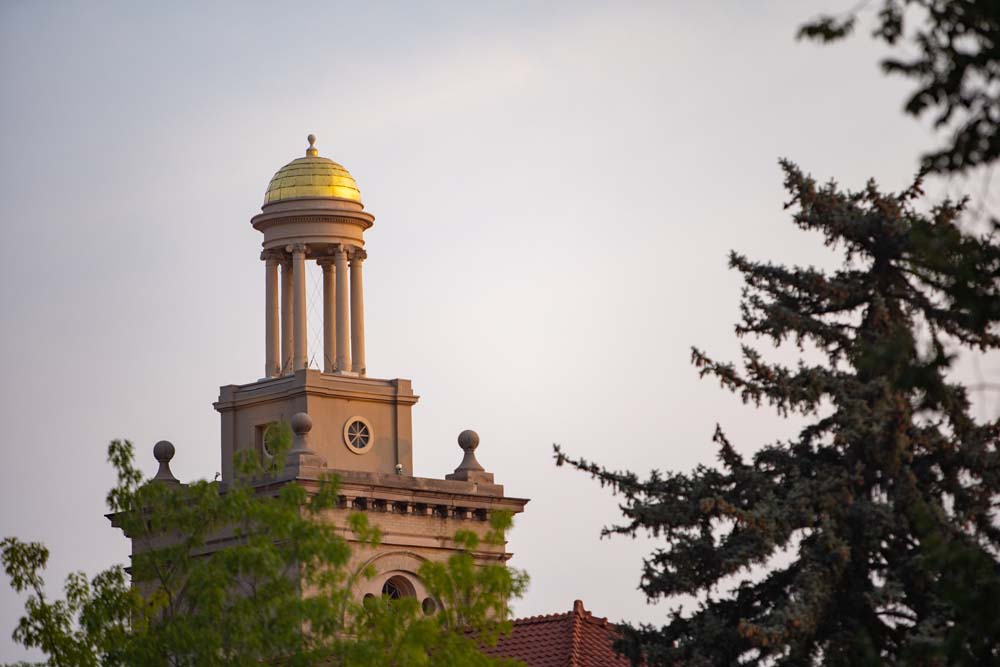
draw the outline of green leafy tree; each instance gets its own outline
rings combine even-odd
[[[947,145],[924,155],[925,167],[943,173],[962,172],[969,168],[991,163],[1000,157],[1000,3],[995,0],[880,0],[872,33],[873,37],[897,48],[894,56],[883,59],[881,65],[883,71],[912,79],[917,85],[905,103],[905,111],[914,116],[931,115],[935,127],[949,129],[952,135]],[[869,4],[860,2],[853,10],[839,15],[824,15],[802,26],[799,37],[827,43],[844,39],[852,33],[858,22],[858,13]]]
[[[654,472],[646,479],[570,457],[556,446],[556,461],[589,472],[620,495],[625,521],[604,531],[629,535],[647,531],[663,542],[645,561],[640,587],[651,600],[694,595],[698,604],[673,610],[665,626],[628,628],[622,650],[645,665],[1000,665],[1000,529],[997,512],[1000,495],[1000,422],[979,423],[972,418],[966,388],[948,376],[956,348],[996,349],[1000,343],[1000,250],[993,237],[980,238],[960,230],[963,204],[946,202],[921,213],[919,181],[903,193],[883,194],[873,182],[860,192],[843,192],[833,182],[821,186],[789,162],[782,162],[795,225],[821,234],[826,245],[844,252],[845,266],[834,271],[756,262],[734,252],[729,262],[746,280],[737,335],[812,348],[795,367],[769,362],[751,344],[743,345],[743,368],[716,361],[694,348],[693,364],[753,405],[770,404],[781,414],[800,413],[811,418],[795,439],[763,446],[747,461],[717,426],[718,466],[699,466],[691,472]]]
[[[493,644],[510,628],[506,602],[523,594],[527,576],[500,563],[477,564],[474,555],[481,541],[467,530],[455,535],[457,550],[445,563],[426,563],[419,572],[430,594],[444,606],[438,614],[426,615],[416,599],[356,601],[356,584],[373,573],[349,569],[350,547],[341,532],[347,527],[361,544],[377,546],[380,534],[361,512],[350,515],[348,527],[335,525],[324,515],[338,504],[337,482],[331,477],[308,491],[297,483],[267,486],[258,483],[276,470],[263,468],[251,458],[241,460],[238,481],[224,488],[205,480],[186,485],[145,481],[133,463],[133,447],[126,441],[111,442],[109,457],[119,481],[107,496],[114,523],[133,539],[134,551],[130,573],[117,565],[88,580],[81,572],[68,576],[63,599],[50,600],[42,576],[49,554],[44,545],[7,538],[2,542],[2,560],[14,590],[27,594],[24,614],[13,634],[15,642],[43,651],[52,667],[141,665],[166,667],[228,665],[418,666],[442,664],[484,667],[521,664],[483,655],[479,647]],[[512,519],[509,514],[495,513],[485,540],[501,544]],[[267,442],[273,461],[283,461],[289,439],[286,427]]]

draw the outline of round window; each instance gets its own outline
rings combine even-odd
[[[273,457],[280,447],[282,434],[278,423],[272,422],[264,428],[262,436],[262,441],[263,450],[267,458]]]
[[[370,450],[374,443],[373,432],[370,424],[366,419],[356,416],[347,420],[344,429],[344,441],[348,449],[357,454],[363,454]]]

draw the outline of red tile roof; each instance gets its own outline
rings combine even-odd
[[[616,627],[604,618],[595,617],[584,609],[582,601],[575,600],[572,612],[531,617],[513,620],[513,632],[500,640],[496,646],[485,650],[490,655],[520,659],[529,667],[629,667],[629,661],[615,652],[612,645],[618,634]]]

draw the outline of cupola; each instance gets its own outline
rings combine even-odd
[[[323,269],[323,372],[361,376],[366,375],[362,265],[367,256],[364,247],[364,232],[374,225],[374,216],[364,210],[357,184],[351,174],[340,164],[319,155],[315,136],[310,133],[305,157],[294,159],[276,172],[268,185],[261,213],[251,219],[252,226],[264,234],[262,258],[266,262],[265,311],[265,378],[280,377],[308,367],[310,356],[307,347],[306,321],[307,317],[305,263],[314,260]]]

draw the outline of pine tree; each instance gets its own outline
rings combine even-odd
[[[795,225],[822,234],[826,245],[844,253],[844,267],[832,272],[753,261],[733,252],[729,262],[745,279],[737,336],[815,348],[793,367],[768,362],[754,346],[743,345],[743,368],[715,361],[693,348],[694,365],[748,402],[810,417],[796,439],[763,446],[748,462],[716,426],[719,466],[699,466],[690,473],[654,471],[646,480],[568,456],[556,446],[556,460],[591,473],[621,496],[625,521],[604,531],[629,535],[647,531],[664,541],[645,561],[640,587],[651,601],[686,595],[698,596],[696,608],[672,610],[665,626],[628,627],[621,648],[634,660],[649,665],[891,665],[1000,664],[1000,475],[1000,422],[979,423],[971,416],[968,390],[948,375],[960,347],[986,351],[1000,347],[1000,248],[993,237],[979,237],[961,230],[962,203],[947,202],[920,212],[920,181],[902,193],[883,194],[872,181],[860,192],[842,192],[834,182],[821,186],[788,161],[782,163]]]
[[[916,84],[904,105],[905,112],[916,117],[931,115],[935,128],[949,131],[952,135],[942,148],[924,154],[923,162],[929,170],[941,173],[956,173],[995,162],[1000,156],[1000,3],[996,0],[881,0],[873,5],[863,2],[838,15],[823,15],[799,28],[799,37],[826,43],[842,40],[852,34],[861,12],[876,9],[871,36],[896,50],[879,62],[883,71],[909,79]]]

